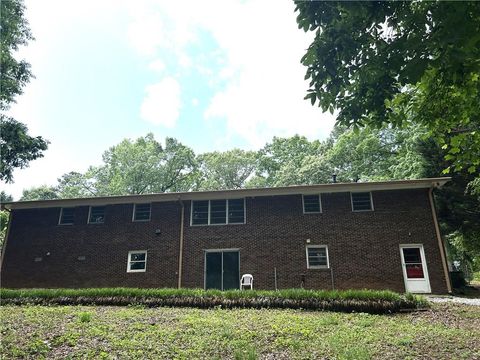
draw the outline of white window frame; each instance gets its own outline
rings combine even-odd
[[[60,217],[59,215],[58,225],[65,226],[74,225],[74,219],[72,223],[63,223],[61,222],[63,214],[64,207],[62,207],[60,211]],[[74,207],[66,207],[68,208],[75,209]]]
[[[329,269],[330,266],[329,259],[328,245],[308,245],[307,244],[306,249],[307,269]],[[309,260],[308,248],[325,248],[326,250],[327,265],[310,265]]]
[[[246,224],[246,202],[245,198],[242,198],[243,200],[244,214],[244,221],[241,223],[229,223],[228,215],[229,209],[229,200],[236,200],[241,198],[230,198],[232,199],[222,199],[202,200],[191,200],[190,209],[190,226],[214,226],[237,225],[242,225]],[[219,200],[225,200],[226,202],[226,223],[215,224],[211,224],[211,201],[214,200],[212,201]],[[208,222],[205,224],[193,224],[193,203],[196,201],[208,201]]]
[[[127,273],[142,272],[146,272],[147,260],[147,250],[133,250],[128,252],[127,263]],[[143,269],[130,269],[131,257],[131,255],[134,253],[144,253],[145,255],[145,268]]]
[[[132,218],[132,222],[147,222],[151,221],[152,206],[151,203],[134,203],[133,210]],[[150,206],[149,218],[148,219],[144,219],[140,220],[135,219],[136,207],[138,205],[145,205],[147,204],[151,205]]]
[[[353,206],[353,194],[356,193],[365,193],[368,191],[358,191],[354,192],[350,192],[351,204],[352,213],[353,212],[365,212],[374,211],[374,206],[372,192],[370,191],[367,192],[370,194],[370,201],[371,209],[367,210],[355,210]]]
[[[87,219],[87,224],[95,224],[93,225],[103,224],[105,223],[106,215],[105,216],[106,210],[106,206],[104,205],[99,205],[95,206],[89,206],[88,218]],[[104,207],[105,209],[104,218],[103,222],[91,222],[90,219],[91,215],[92,207]]]
[[[302,194],[302,202],[303,214],[316,214],[323,213],[323,208],[322,203],[321,194]],[[319,200],[319,205],[320,211],[310,212],[306,212],[305,210],[305,206],[304,197],[306,196],[318,196]]]

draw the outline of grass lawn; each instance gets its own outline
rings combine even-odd
[[[341,313],[270,309],[222,309],[170,308],[166,307],[152,308],[137,306],[120,307],[96,306],[50,306],[28,305],[23,306],[5,305],[0,307],[1,323],[1,352],[3,359],[22,358],[66,358],[119,359],[130,358],[145,359],[170,358],[188,359],[193,358],[276,359],[305,358],[318,359],[403,359],[407,358],[458,359],[480,358],[480,339],[477,332],[480,327],[480,307],[446,304],[439,304],[426,311],[388,315],[373,315],[361,313]]]

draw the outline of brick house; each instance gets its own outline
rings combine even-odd
[[[253,274],[255,288],[266,289],[303,287],[317,289],[343,289],[358,288],[389,289],[401,292],[447,293],[451,290],[444,246],[439,232],[432,195],[433,189],[446,183],[450,178],[427,179],[360,183],[338,183],[258,189],[155,194],[5,203],[1,206],[10,212],[10,223],[2,256],[1,275],[2,286],[10,288],[102,287],[187,287],[228,289],[238,288],[241,274]]]

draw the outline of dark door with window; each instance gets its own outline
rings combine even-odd
[[[218,289],[222,290],[239,289],[239,251],[227,251],[216,251],[212,252],[208,251],[205,254],[205,289]]]

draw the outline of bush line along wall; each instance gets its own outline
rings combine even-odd
[[[285,308],[349,312],[388,313],[397,312],[404,309],[415,309],[427,306],[425,300],[420,297],[408,295],[404,297],[396,293],[388,291],[354,290],[340,291],[313,291],[297,289],[278,291],[226,291],[187,289],[153,289],[114,288],[110,289],[40,289],[22,290],[0,289],[1,304],[14,304],[19,305],[28,304],[51,305],[113,305],[122,306],[135,304],[152,307],[157,306],[170,306],[208,308],[218,307],[227,308]]]

